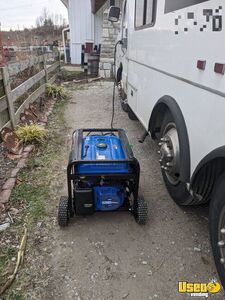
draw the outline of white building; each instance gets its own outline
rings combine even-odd
[[[100,45],[102,41],[103,14],[105,10],[111,6],[111,5],[122,6],[122,0],[61,0],[68,9],[68,14],[70,30],[70,48],[71,64],[81,64],[81,57],[82,45],[85,45],[87,43],[92,43],[95,45]]]

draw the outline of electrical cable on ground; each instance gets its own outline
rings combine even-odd
[[[115,96],[116,82],[117,84],[116,79],[116,61],[117,47],[118,45],[122,45],[122,40],[120,40],[115,44],[114,57],[113,71],[114,81],[113,93],[112,110],[111,127],[111,129],[113,129],[113,125],[115,112]]]

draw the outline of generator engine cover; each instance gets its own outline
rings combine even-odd
[[[111,186],[98,186],[94,188],[95,210],[98,211],[111,211],[116,210],[122,206],[123,206],[124,202],[124,193],[123,188],[119,186],[115,187]]]
[[[131,172],[130,168],[128,163],[116,163],[116,161],[126,159],[125,155],[120,139],[116,136],[106,136],[95,135],[91,136],[83,137],[82,148],[82,160],[91,161],[96,160],[100,162],[96,164],[87,163],[89,164],[81,163],[77,168],[77,173],[82,174],[99,174],[103,173],[108,174],[123,173],[127,173]],[[110,161],[109,160],[113,162],[105,164],[100,161]]]

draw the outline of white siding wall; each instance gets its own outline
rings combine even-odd
[[[87,42],[94,42],[94,16],[91,11],[91,0],[69,0],[69,14],[70,34],[71,42],[70,40],[71,62],[73,64],[81,64],[81,46]]]
[[[103,10],[101,9],[95,14],[94,18],[94,22],[95,26],[94,30],[95,40],[95,44],[97,45],[101,44],[102,37],[102,33],[103,17]]]
[[[95,44],[101,44],[102,36],[103,13],[110,5],[110,1],[108,0],[98,12],[94,15],[92,14],[91,9],[91,0],[69,0],[69,5],[68,10],[70,29],[70,36],[71,42],[70,40],[71,64],[81,64],[81,46],[87,42],[92,42]],[[116,0],[115,4],[122,8],[122,4],[123,0]]]

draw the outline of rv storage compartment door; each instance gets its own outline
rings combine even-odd
[[[131,108],[134,112],[137,112],[137,89],[135,89],[129,82],[128,84],[128,103]]]

